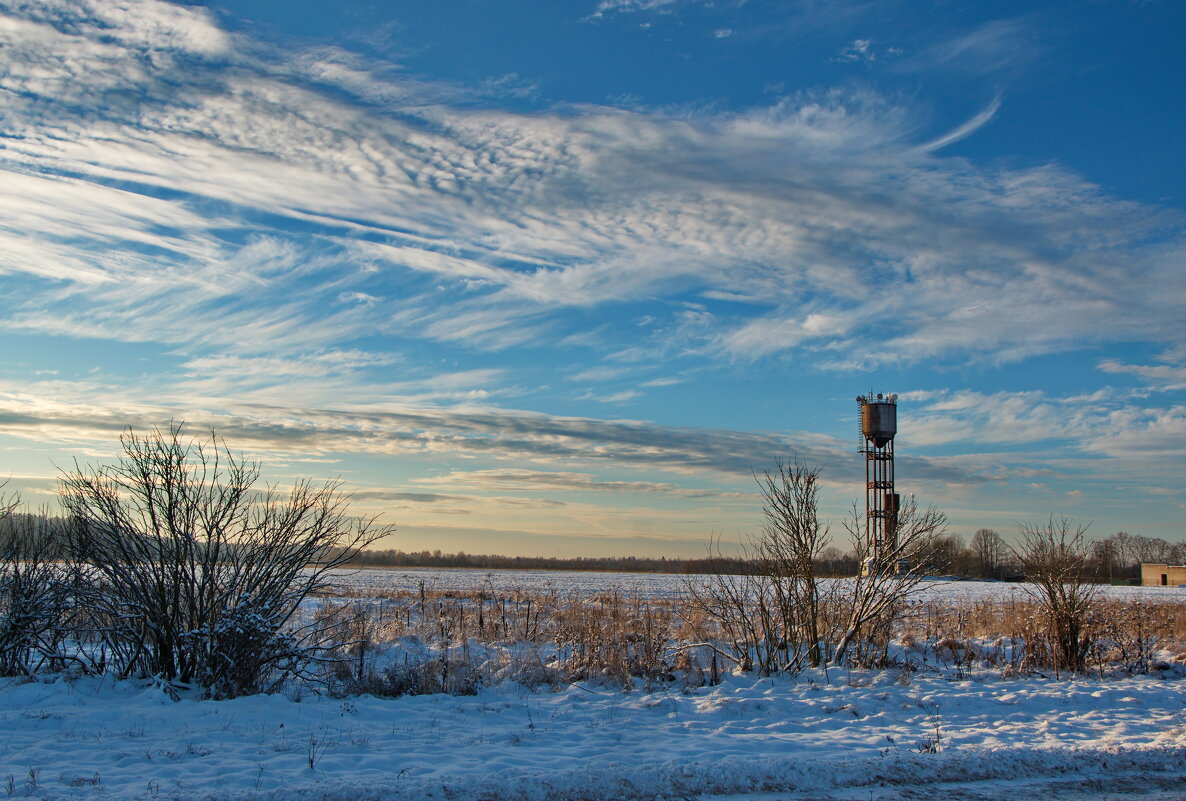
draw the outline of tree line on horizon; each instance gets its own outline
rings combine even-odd
[[[494,554],[473,554],[460,551],[451,553],[440,550],[369,549],[358,552],[348,564],[359,567],[504,569],[681,574],[696,575],[723,572],[743,575],[762,569],[754,561],[720,554],[698,558],[618,556],[574,557],[514,556]],[[1022,579],[1023,572],[1004,537],[994,529],[980,528],[966,542],[960,535],[948,533],[935,539],[925,567],[928,573],[970,579],[1011,581]],[[1091,544],[1090,555],[1085,567],[1090,577],[1098,581],[1126,583],[1139,580],[1141,563],[1186,564],[1186,542],[1172,543],[1160,538],[1134,535],[1121,531]],[[830,545],[822,549],[814,561],[815,574],[825,577],[850,577],[858,571],[859,561],[855,553]]]

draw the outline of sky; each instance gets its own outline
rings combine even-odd
[[[844,546],[843,517],[864,492],[854,397],[870,391],[898,393],[897,489],[947,513],[954,534],[1070,516],[1099,538],[1118,532],[1186,540],[1186,158],[1186,9],[1179,2],[855,2],[851,0],[438,0],[428,3],[105,0],[0,0],[0,476],[31,505],[53,504],[60,471],[115,458],[121,431],[184,422],[195,435],[213,428],[282,487],[300,476],[344,481],[356,509],[399,527],[380,547],[534,555],[703,555],[710,538],[734,543],[757,531],[761,515],[754,474],[796,460],[823,471],[823,511]]]

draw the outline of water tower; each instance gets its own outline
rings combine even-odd
[[[870,548],[868,559],[861,569],[863,574],[868,574],[875,563],[879,563],[896,549],[896,528],[900,498],[894,489],[894,438],[897,428],[896,395],[870,394],[857,397],[861,440],[858,450],[866,455],[866,540]]]

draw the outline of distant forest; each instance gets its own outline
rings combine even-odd
[[[550,570],[650,573],[707,573],[723,570],[730,573],[752,572],[752,564],[740,559],[679,559],[636,557],[575,557],[571,558],[512,556],[486,554],[444,553],[440,550],[413,552],[398,550],[366,550],[357,554],[349,564],[360,567],[407,567]]]
[[[510,556],[483,554],[445,553],[439,550],[414,552],[398,550],[363,550],[349,564],[361,567],[407,567],[554,570],[644,573],[697,574],[726,573],[736,575],[761,573],[762,569],[755,562],[741,558],[722,556],[688,559],[660,557],[577,557],[571,558]],[[824,577],[853,576],[857,570],[857,560],[833,547],[825,549],[815,561],[815,574]]]
[[[405,567],[550,570],[690,574],[728,573],[733,574],[761,573],[761,569],[747,559],[726,557],[687,559],[660,557],[576,557],[572,558],[509,556],[487,554],[445,553],[440,550],[411,552],[395,550],[361,550],[349,564],[361,567]],[[926,570],[933,575],[946,575],[977,579],[1020,580],[1021,571],[1009,546],[1001,535],[992,529],[979,529],[966,543],[959,535],[949,534],[934,540]],[[1139,581],[1141,562],[1186,563],[1186,543],[1170,543],[1164,540],[1120,532],[1092,544],[1086,569],[1096,581],[1123,583]],[[822,550],[814,563],[815,574],[822,577],[854,576],[858,569],[857,559],[850,553],[830,545]]]

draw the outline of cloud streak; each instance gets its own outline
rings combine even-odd
[[[0,385],[0,432],[27,438],[66,441],[111,440],[128,426],[143,429],[167,424],[170,419],[184,420],[196,428],[214,427],[231,442],[249,451],[310,454],[353,453],[450,457],[474,457],[548,465],[597,465],[663,471],[682,482],[690,476],[717,476],[729,482],[748,481],[752,471],[765,469],[773,458],[799,459],[822,468],[828,480],[847,483],[853,459],[850,447],[831,438],[805,433],[750,432],[721,429],[683,428],[644,421],[555,416],[500,408],[401,406],[390,402],[336,409],[295,407],[237,401],[227,398],[204,400],[205,408],[169,407],[133,402],[130,397],[146,394],[132,390],[115,391],[69,382],[43,382],[36,385]],[[606,491],[606,486],[582,472],[529,469],[467,473],[461,477],[468,481],[502,482],[504,487],[537,484],[583,491]],[[976,482],[985,479],[977,471],[917,457],[903,459],[904,469],[921,481]],[[677,483],[627,481],[608,485],[614,491],[708,496],[713,490],[684,489]],[[90,399],[86,405],[77,404],[79,396]]]
[[[519,469],[490,469],[473,471],[453,471],[443,476],[415,480],[417,484],[470,488],[486,490],[504,490],[533,491],[546,490],[626,494],[656,494],[699,499],[754,500],[753,493],[681,487],[674,484],[645,481],[628,481],[600,480],[590,473],[546,471]]]
[[[993,117],[999,100],[946,136],[918,146],[910,111],[873,96],[832,93],[746,113],[682,118],[598,107],[527,114],[445,105],[451,94],[337,51],[314,50],[287,57],[222,30],[203,12],[139,0],[128,6],[96,2],[93,21],[80,20],[68,2],[8,9],[3,53],[10,134],[0,155],[7,177],[0,263],[12,309],[1,323],[14,330],[172,343],[199,357],[215,350],[294,352],[335,348],[370,331],[495,351],[581,333],[579,318],[564,311],[690,298],[752,298],[752,307],[713,306],[694,333],[671,318],[648,346],[653,359],[669,348],[713,358],[754,358],[782,352],[825,353],[818,361],[875,363],[946,356],[1015,359],[1101,338],[1168,342],[1182,331],[1179,317],[1157,282],[1184,254],[1178,216],[1115,200],[1057,167],[987,172],[928,153],[969,135]],[[1009,32],[993,29],[951,46],[949,55],[986,52]],[[1150,312],[1102,330],[1091,321],[1137,304]]]
[[[963,124],[951,131],[922,146],[923,150],[934,151],[955,143],[967,138],[992,120],[1001,107],[1002,95],[997,95],[987,107]]]

